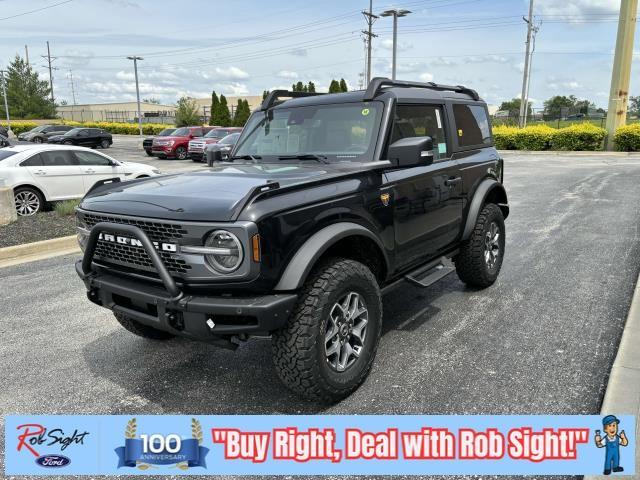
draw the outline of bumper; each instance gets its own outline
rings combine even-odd
[[[191,159],[193,159],[201,161],[204,159],[204,153],[200,151],[189,151],[189,155]]]
[[[219,343],[235,335],[266,335],[282,327],[289,317],[298,298],[295,293],[241,297],[185,295],[175,283],[146,234],[138,228],[130,225],[99,223],[93,227],[86,244],[84,258],[76,263],[76,271],[85,284],[89,301],[126,315],[139,322],[170,333],[210,343]],[[95,268],[92,262],[99,233],[104,228],[131,235],[141,241],[162,281],[163,287],[123,278]]]
[[[205,342],[213,343],[230,336],[243,334],[252,335],[266,335],[284,326],[297,300],[297,294],[268,295],[247,297],[229,297],[185,296],[178,300],[173,299],[163,288],[123,279],[122,277],[106,274],[83,275],[80,260],[76,264],[76,271],[85,283],[89,300],[98,305],[108,308],[117,313],[121,313],[143,324],[177,335]]]

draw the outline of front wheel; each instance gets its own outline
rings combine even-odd
[[[463,243],[455,260],[456,270],[459,277],[464,283],[474,287],[484,288],[493,284],[496,280],[501,269],[505,248],[505,232],[504,217],[500,208],[494,204],[487,204],[483,208],[478,217],[470,238]]]
[[[175,152],[176,158],[180,160],[183,160],[187,158],[188,151],[187,150],[185,147],[178,147]]]
[[[34,140],[34,142],[39,144],[43,143],[43,139],[39,137],[36,137]]]
[[[375,277],[366,266],[356,261],[343,259],[333,259],[324,263],[312,273],[302,289],[298,303],[286,325],[272,336],[273,360],[279,377],[288,388],[312,401],[334,402],[346,397],[358,388],[368,375],[374,360],[381,334],[382,316],[381,293]]]
[[[66,145],[73,145],[73,142],[68,140],[66,141],[64,141],[63,144]]]

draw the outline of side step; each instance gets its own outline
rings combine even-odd
[[[428,287],[440,280],[454,271],[455,267],[453,263],[449,258],[442,257],[408,274],[404,277],[407,281],[423,288]]]

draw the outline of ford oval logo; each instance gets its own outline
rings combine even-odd
[[[62,455],[53,454],[49,455],[45,455],[41,456],[34,461],[42,467],[52,468],[56,468],[63,467],[70,464],[71,460],[67,457]]]

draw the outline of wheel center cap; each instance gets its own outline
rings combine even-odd
[[[339,328],[339,334],[343,337],[347,336],[349,329],[347,324],[345,323],[343,323]]]

